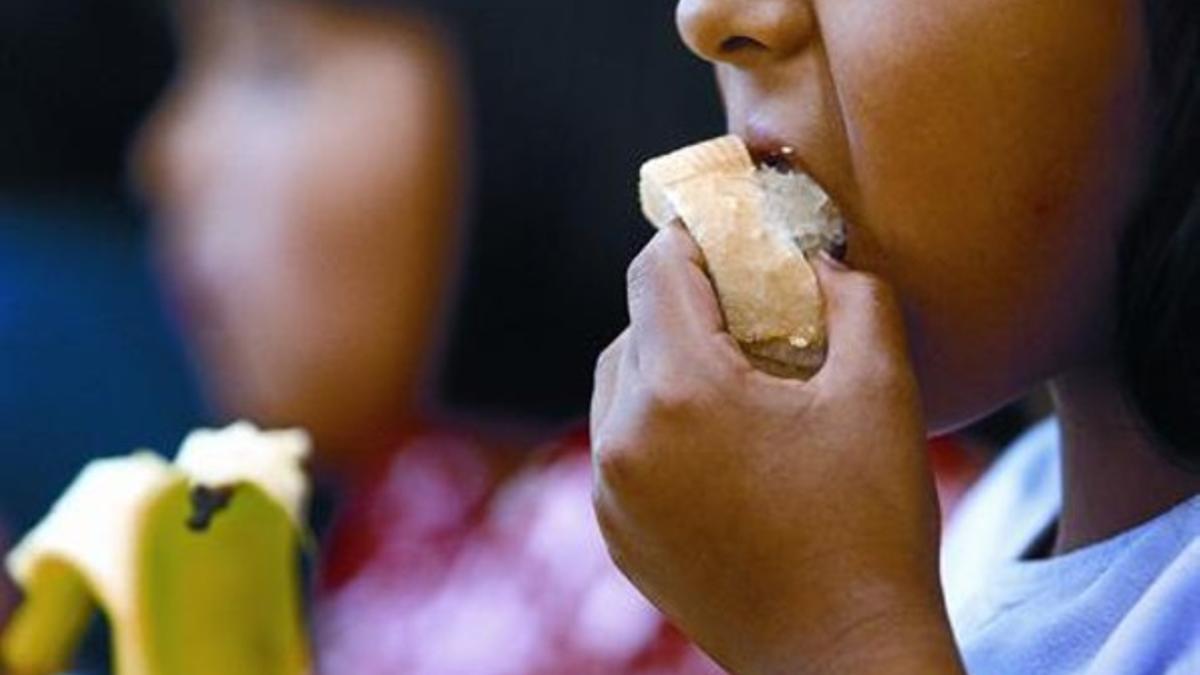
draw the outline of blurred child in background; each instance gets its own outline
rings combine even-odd
[[[543,431],[513,439],[443,422],[431,393],[462,241],[458,231],[472,168],[469,72],[445,23],[424,12],[276,0],[210,0],[178,3],[184,59],[176,81],[143,131],[139,151],[141,180],[158,219],[162,269],[215,403],[230,415],[310,429],[346,497],[327,543],[315,608],[319,657],[323,673],[711,672],[713,664],[681,640],[609,563],[590,511],[590,462],[582,434],[524,452]],[[636,157],[662,148],[631,151],[620,180],[634,173]],[[554,324],[520,329],[554,332]],[[537,354],[528,354],[528,368],[538,368]],[[510,297],[514,314],[524,298]]]

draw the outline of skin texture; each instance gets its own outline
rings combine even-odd
[[[370,448],[414,406],[430,363],[454,245],[462,158],[456,66],[438,33],[420,20],[341,9],[327,5],[263,0],[223,0],[181,4],[184,60],[178,79],[142,132],[139,153],[142,183],[160,225],[156,235],[162,266],[214,402],[229,415],[249,417],[270,425],[301,424],[311,429],[326,456],[341,459]]]
[[[1064,427],[1064,510],[1054,550],[1063,552],[1105,538],[1159,513],[1200,488],[1196,479],[1168,466],[1120,397],[1110,359],[1116,242],[1142,183],[1147,123],[1145,48],[1139,3],[1132,0],[682,0],[677,7],[681,35],[693,52],[715,63],[730,125],[763,158],[792,147],[796,166],[815,176],[850,217],[848,271],[818,264],[830,325],[831,358],[810,383],[781,382],[752,371],[725,335],[700,254],[682,229],[662,232],[631,266],[629,284],[631,327],[599,360],[593,406],[596,511],[615,561],[638,586],[718,660],[735,672],[955,672],[960,669],[943,608],[936,567],[937,535],[923,441],[926,433],[955,429],[1043,383],[1051,382]]]

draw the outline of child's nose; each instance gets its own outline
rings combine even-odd
[[[785,59],[804,49],[816,33],[816,22],[811,0],[680,0],[677,6],[676,20],[680,34],[689,48],[703,59],[716,63],[725,63],[744,68],[752,68]]]

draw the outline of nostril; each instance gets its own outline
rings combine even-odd
[[[727,56],[738,54],[749,53],[755,52],[767,49],[766,45],[758,41],[748,37],[742,36],[735,36],[727,39],[722,42],[719,48],[722,55]]]

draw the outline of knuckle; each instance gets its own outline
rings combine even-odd
[[[652,419],[672,420],[690,416],[693,411],[705,397],[702,386],[695,383],[693,379],[680,376],[656,377],[647,382],[648,395],[646,403],[647,412]]]
[[[618,490],[629,484],[632,478],[636,473],[636,443],[626,438],[609,434],[598,436],[593,442],[593,453],[595,457],[595,468],[597,475],[597,479],[605,485]]]

